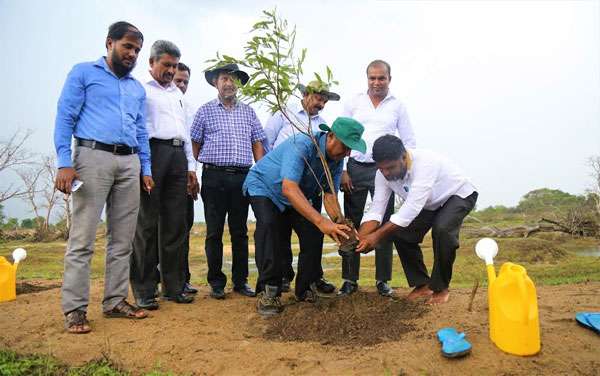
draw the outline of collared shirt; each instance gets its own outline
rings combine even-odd
[[[375,192],[371,206],[369,210],[362,219],[363,223],[369,221],[382,221],[389,198],[392,192],[403,198],[404,202],[398,211],[391,216],[390,222],[402,227],[407,227],[423,209],[433,211],[442,207],[451,196],[456,195],[462,198],[466,198],[476,190],[469,180],[455,164],[436,153],[426,150],[408,149],[409,154],[412,160],[412,164],[404,178],[396,181],[388,181],[378,169],[375,178]]]
[[[250,169],[242,189],[245,194],[252,196],[266,196],[282,211],[292,205],[282,193],[282,181],[286,179],[296,182],[307,199],[310,200],[318,196],[321,191],[319,184],[329,193],[324,169],[315,146],[308,136],[301,134],[295,137],[290,137],[279,146],[267,154]],[[334,188],[337,194],[340,183],[343,165],[342,161],[335,161],[326,157],[328,165],[333,177]],[[318,132],[315,136],[321,150],[326,151],[326,144],[327,132]]]
[[[361,93],[355,96],[345,103],[342,116],[353,118],[361,123],[365,129],[362,137],[368,146],[365,154],[355,150],[351,152],[350,157],[360,162],[367,163],[372,163],[372,147],[375,140],[384,135],[389,134],[398,136],[402,141],[406,148],[416,148],[416,143],[415,136],[405,107],[395,96],[388,92],[387,96],[375,108],[367,92]]]
[[[219,166],[226,166],[247,167],[251,166],[253,161],[252,144],[267,139],[260,122],[253,109],[246,104],[237,101],[232,109],[227,109],[218,98],[205,104],[198,109],[191,130],[191,140],[200,144],[200,151],[198,160],[203,163],[213,164]]]
[[[196,171],[196,162],[193,157],[190,135],[190,129],[187,120],[186,104],[183,98],[183,94],[177,86],[171,82],[167,87],[163,87],[156,80],[152,79],[144,84],[146,95],[146,126],[148,133],[150,139],[155,138],[164,140],[177,139],[184,141],[184,149],[188,162],[188,171]]]
[[[66,167],[72,167],[71,152],[71,137],[93,140],[112,145],[125,145],[139,148],[138,154],[141,164],[142,175],[151,176],[150,154],[144,114],[146,94],[141,84],[129,74],[119,78],[111,71],[106,62],[105,56],[94,62],[86,62],[75,65],[69,73],[65,82],[58,104],[54,134],[54,139],[57,156],[57,164],[59,168]]]
[[[279,111],[269,118],[264,128],[267,139],[265,147],[267,151],[272,150],[284,141],[291,136],[296,135],[301,133],[288,121],[288,119]],[[308,125],[308,114],[302,106],[301,103],[293,103],[288,107],[290,116],[296,116],[300,123]],[[319,125],[327,122],[318,114],[310,116],[310,120],[312,131],[315,134],[320,131]]]

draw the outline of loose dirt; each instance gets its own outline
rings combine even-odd
[[[187,305],[165,302],[145,320],[106,319],[101,316],[102,283],[94,281],[91,287],[91,301],[88,315],[94,332],[86,335],[70,335],[63,331],[63,317],[60,311],[60,290],[56,288],[19,295],[16,301],[0,303],[0,346],[22,353],[50,354],[69,364],[79,364],[106,356],[135,375],[157,369],[195,375],[273,375],[292,374],[361,375],[410,374],[453,375],[477,374],[492,375],[600,375],[600,335],[578,326],[574,319],[576,311],[600,311],[600,283],[553,286],[538,286],[538,301],[540,313],[542,349],[538,356],[518,357],[503,353],[490,342],[488,335],[486,289],[480,288],[475,298],[472,312],[467,311],[470,289],[451,289],[451,301],[445,305],[429,307],[409,303],[400,298],[408,293],[408,289],[396,289],[397,299],[381,298],[369,287],[351,298],[323,300],[316,306],[305,303],[295,303],[288,294],[284,296],[286,312],[278,318],[264,319],[255,314],[255,300],[230,293],[224,301],[217,301],[208,297],[208,288],[202,288],[193,304]],[[465,332],[474,349],[467,358],[451,360],[442,357],[435,332],[449,326]],[[37,285],[45,285],[43,281],[27,282]]]
[[[288,305],[282,315],[269,320],[264,338],[271,340],[305,342],[318,342],[323,345],[359,346],[372,345],[384,342],[400,340],[405,333],[415,330],[418,325],[413,321],[429,311],[429,307],[421,303],[415,303],[402,298],[381,299],[376,292],[359,292],[346,298],[321,298],[316,304],[308,303],[301,303],[295,304],[291,298]]]

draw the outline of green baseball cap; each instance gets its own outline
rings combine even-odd
[[[359,151],[364,154],[366,151],[366,142],[361,137],[364,131],[364,128],[362,124],[354,119],[346,117],[338,117],[333,123],[331,127],[330,127],[325,124],[320,124],[319,127],[322,131],[329,132],[329,131],[333,132],[342,143],[351,149]]]

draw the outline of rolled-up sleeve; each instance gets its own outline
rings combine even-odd
[[[363,216],[362,223],[370,221],[376,221],[381,223],[385,213],[389,199],[392,193],[392,190],[389,186],[387,181],[380,171],[377,171],[375,178],[375,190],[372,202],[370,207],[367,213]]]
[[[140,106],[136,120],[136,137],[139,147],[139,151],[138,155],[140,160],[141,168],[141,174],[144,176],[152,176],[151,167],[151,159],[149,143],[148,137],[148,133],[146,127],[145,115],[146,105],[146,95],[144,91],[142,98],[139,102],[140,102]],[[142,87],[141,90],[144,90]]]
[[[54,138],[55,147],[57,155],[57,168],[72,167],[71,150],[71,141],[75,126],[79,118],[80,112],[85,100],[85,79],[82,69],[76,65],[68,74],[57,105],[57,113],[55,121]]]

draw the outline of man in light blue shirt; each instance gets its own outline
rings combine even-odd
[[[76,64],[68,75],[58,102],[54,136],[58,162],[58,170],[55,185],[59,191],[73,195],[72,223],[64,263],[64,276],[62,290],[62,308],[65,315],[65,328],[70,333],[86,333],[91,330],[86,314],[89,298],[90,263],[93,253],[97,227],[103,209],[106,203],[107,240],[105,281],[103,307],[104,316],[108,318],[120,318],[141,319],[147,316],[144,311],[130,304],[126,300],[128,294],[129,262],[139,205],[140,173],[143,187],[149,194],[154,184],[151,173],[148,139],[144,120],[145,92],[141,84],[129,74],[134,67],[143,42],[143,36],[137,27],[122,21],[110,25],[106,39],[107,55],[94,62]],[[75,180],[79,180],[84,183],[72,193]],[[72,157],[71,143],[73,137],[75,146]]]
[[[365,142],[361,138],[364,129],[361,124],[351,118],[337,118],[330,129],[325,123],[319,127],[324,131],[314,135],[314,139],[302,134],[289,138],[258,162],[249,172],[243,186],[243,192],[248,196],[257,221],[254,237],[256,258],[259,275],[257,282],[257,291],[259,295],[257,306],[258,313],[265,316],[278,314],[283,310],[279,298],[281,294],[282,271],[280,230],[283,223],[290,222],[299,239],[300,247],[298,270],[295,287],[295,295],[298,300],[313,302],[317,299],[312,287],[319,279],[321,247],[324,233],[338,241],[342,236],[348,238],[345,232],[351,230],[347,225],[335,223],[324,217],[311,205],[310,200],[322,193],[326,195],[336,195],[339,188],[343,166],[343,158],[349,155],[351,149],[366,150]],[[332,184],[328,184],[327,173],[321,161],[326,161]]]
[[[287,118],[281,111],[276,112],[267,122],[264,129],[267,139],[265,147],[267,151],[272,150],[291,137],[295,137],[300,134],[290,120],[303,129],[310,124],[313,133],[319,132],[319,125],[327,122],[319,115],[329,100],[338,101],[341,97],[337,94],[329,91],[329,87],[317,81],[313,81],[305,85],[298,85],[303,96],[300,102],[288,104]],[[292,263],[293,259],[291,244],[292,225],[288,222],[282,225],[281,234],[283,271],[282,292],[290,292],[290,282],[294,279],[295,274]],[[321,266],[320,271],[320,277],[316,285],[318,291],[326,294],[335,292],[335,286],[324,279]],[[321,212],[322,200],[320,195],[310,200],[316,211]]]

